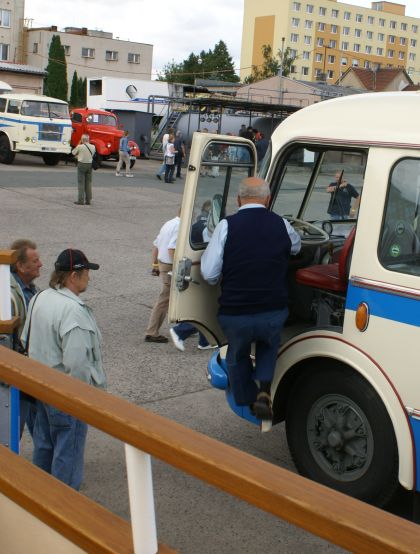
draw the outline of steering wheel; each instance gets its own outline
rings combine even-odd
[[[296,218],[289,216],[281,216],[288,221],[301,236],[301,241],[302,245],[317,246],[325,244],[330,240],[329,234],[321,228],[309,222]]]

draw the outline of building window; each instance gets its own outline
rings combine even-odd
[[[407,24],[405,23],[401,23],[401,30],[403,31],[407,31]]]
[[[293,11],[300,11],[301,5],[299,2],[293,2],[293,6],[292,7]]]
[[[118,52],[116,51],[106,51],[105,54],[105,60],[108,61],[118,61]]]
[[[387,53],[387,57],[391,58],[394,57],[394,50],[390,49],[388,49]]]
[[[332,70],[328,70],[327,73],[327,78],[329,79],[333,79],[334,77],[334,71]]]
[[[298,52],[296,49],[290,49],[290,57],[293,59],[297,58]]]
[[[416,54],[414,53],[410,53],[409,56],[409,60],[411,61],[415,61],[416,57]]]
[[[389,43],[394,44],[395,42],[395,36],[393,35],[389,35]]]
[[[348,36],[350,33],[350,27],[345,27],[347,26],[343,27],[343,35]]]
[[[291,65],[290,68],[290,72],[291,74],[295,74],[297,73],[296,68],[296,66],[295,65]]]
[[[328,55],[328,56],[327,60],[329,64],[334,64],[335,62],[335,56],[333,55]]]
[[[33,48],[32,53],[37,54],[38,52],[38,43],[33,43]]]
[[[374,17],[370,16],[368,16],[368,24],[373,25],[374,23]]]
[[[417,44],[417,40],[415,39],[410,39],[410,46],[412,47],[416,47]]]
[[[311,14],[313,13],[314,7],[313,5],[309,4],[307,4],[306,7],[306,13]]]
[[[361,29],[355,29],[355,36],[359,38],[361,37],[362,33]]]
[[[376,54],[379,56],[383,56],[383,48],[378,47],[376,50]]]
[[[351,18],[351,13],[347,11],[345,11],[344,14],[344,20],[345,20],[349,21]]]
[[[407,72],[410,77],[412,77],[414,74],[415,68],[410,66],[409,68],[408,66]]]
[[[333,34],[337,34],[337,25],[332,24],[331,27],[331,33]]]
[[[325,23],[318,23],[318,31],[325,31]]]
[[[356,43],[354,43],[353,47],[353,51],[358,52],[360,52],[360,44]]]
[[[322,54],[318,53],[317,53],[315,57],[315,61],[320,63],[321,61],[322,63],[323,56]]]
[[[0,43],[0,60],[3,61],[8,61],[9,59],[9,44],[6,44]]]
[[[348,63],[348,58],[344,57],[342,57],[340,63],[342,64],[340,65],[346,66]]]
[[[128,63],[131,63],[140,64],[140,54],[136,53],[128,53]]]
[[[95,50],[96,49],[83,47],[82,50],[82,57],[87,58],[94,58],[95,56]]]
[[[332,48],[336,48],[337,44],[337,41],[332,39],[329,42],[329,47]]]
[[[0,9],[0,27],[6,27],[10,28],[11,12],[10,10]]]
[[[339,16],[339,10],[335,9],[332,9],[332,10],[331,14],[332,18],[338,18]]]
[[[326,8],[322,7],[319,7],[319,15],[321,16],[325,16],[326,14]]]
[[[418,26],[416,25],[412,25],[412,31],[413,33],[417,33],[418,31]]]
[[[70,56],[71,52],[71,46],[69,45],[63,45],[65,56]]]
[[[399,51],[399,60],[404,60],[405,56],[404,57],[404,53],[403,51]]]
[[[307,76],[309,75],[309,67],[303,66],[302,69],[302,75]]]
[[[378,33],[378,41],[384,41],[384,34],[382,33]]]
[[[357,23],[358,21],[360,24],[363,20],[363,15],[361,14],[356,14],[355,19]]]
[[[359,65],[359,60],[357,59],[353,59],[352,62],[352,67],[358,67]]]
[[[317,41],[317,45],[318,47],[322,47],[324,44],[324,39],[322,38],[318,38]]]
[[[341,45],[341,49],[345,51],[347,51],[349,47],[349,43],[347,42],[342,42]]]
[[[308,51],[303,51],[302,55],[302,59],[309,60],[310,58],[310,52]]]
[[[313,21],[309,20],[305,20],[305,29],[312,29]]]
[[[370,45],[366,45],[365,48],[365,53],[370,54],[371,54],[372,50],[372,47]]]
[[[305,35],[304,38],[304,44],[309,45],[311,44],[311,36]]]
[[[367,31],[367,39],[372,40],[373,38],[373,32],[371,31]]]
[[[385,25],[385,19],[381,18],[379,18],[379,26],[384,27]]]
[[[292,18],[292,27],[296,28],[297,27],[299,26],[300,20],[299,18]]]
[[[367,60],[365,60],[364,63],[364,67],[365,69],[369,69],[370,67],[370,62]]]
[[[315,79],[320,80],[318,79],[322,79],[321,78],[323,74],[322,75],[322,70],[318,68],[316,69],[315,69],[314,73]]]
[[[404,37],[400,37],[400,45],[404,45],[405,47],[406,43],[406,38]]]
[[[299,35],[294,33],[292,33],[291,36],[291,42],[294,43],[298,42]]]
[[[397,22],[393,20],[391,20],[389,24],[390,28],[392,29],[396,29],[397,25]]]

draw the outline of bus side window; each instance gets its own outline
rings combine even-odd
[[[9,113],[19,114],[20,103],[19,101],[13,100],[9,100],[7,111]]]
[[[6,107],[7,100],[4,98],[0,98],[0,112],[4,112]]]

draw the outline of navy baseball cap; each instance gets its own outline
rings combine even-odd
[[[55,269],[58,271],[75,271],[85,269],[98,270],[100,266],[98,264],[89,262],[87,258],[83,252],[79,250],[71,249],[67,249],[60,253],[55,263]]]

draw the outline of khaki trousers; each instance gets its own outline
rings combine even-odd
[[[171,277],[167,273],[172,270],[172,264],[167,264],[159,262],[160,277],[162,281],[162,288],[159,296],[152,310],[149,320],[148,326],[146,330],[146,335],[158,336],[160,328],[166,316],[168,311],[170,292]]]
[[[77,166],[78,192],[78,203],[90,203],[92,199],[92,163],[83,163],[79,162]]]

